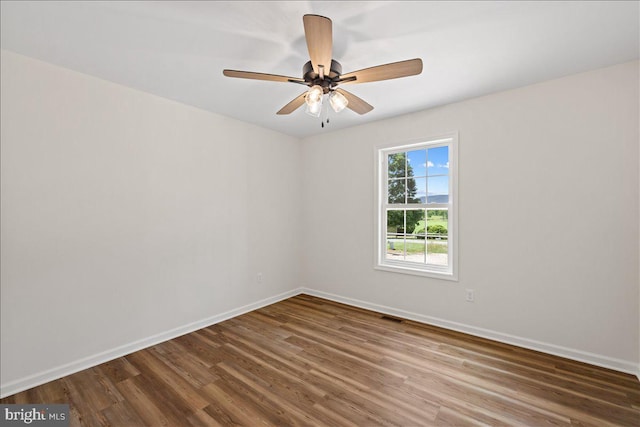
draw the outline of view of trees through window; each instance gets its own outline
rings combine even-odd
[[[388,154],[387,159],[387,207],[386,212],[387,228],[387,259],[409,261],[444,266],[448,265],[448,216],[449,177],[448,146],[438,147]]]

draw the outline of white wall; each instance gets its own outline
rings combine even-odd
[[[296,198],[300,193],[299,140],[18,55],[3,50],[1,58],[1,195],[1,324],[0,369],[3,394],[63,372],[97,360],[96,355],[297,288],[299,270],[290,256],[299,252],[299,240],[293,231],[299,229],[300,217]],[[264,283],[256,284],[256,272],[264,273]]]
[[[640,183],[638,63],[625,64],[303,140],[296,139],[4,51],[1,58],[1,192],[0,381],[3,395],[128,350],[296,291],[301,285],[318,294],[389,310],[625,370],[638,368],[640,341],[639,213]],[[440,134],[454,129],[460,133],[460,281],[452,282],[373,270],[373,146]],[[476,289],[476,303],[464,302],[464,288]],[[256,284],[255,273],[264,272],[264,283]]]
[[[638,62],[633,62],[517,89],[413,114],[304,139],[303,148],[305,210],[303,228],[305,232],[303,272],[306,287],[370,306],[407,312],[421,318],[537,348],[635,372],[639,361],[638,217],[639,181]],[[375,145],[410,140],[459,130],[459,279],[459,283],[374,270],[373,156]],[[476,303],[465,302],[464,289],[475,289]]]

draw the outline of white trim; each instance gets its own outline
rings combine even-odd
[[[464,333],[475,336],[489,339],[503,343],[541,352],[622,372],[636,375],[640,378],[640,365],[634,362],[619,359],[552,344],[512,335],[460,323],[437,318],[390,307],[342,296],[306,288],[302,288],[302,293],[382,313],[418,322]]]
[[[384,271],[394,273],[400,273],[406,274],[432,278],[453,281],[457,281],[457,278],[453,276],[453,274],[446,271],[440,272],[436,270],[437,266],[433,266],[433,270],[427,271],[423,269],[412,269],[408,264],[400,265],[392,265],[388,263],[382,265],[378,265],[374,266],[374,270]]]
[[[301,287],[239,307],[204,319],[145,338],[90,356],[38,373],[0,385],[0,398],[2,398],[60,378],[98,365],[169,340],[232,318],[297,295],[301,293]]]

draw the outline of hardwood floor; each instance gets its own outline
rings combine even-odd
[[[417,323],[384,318],[380,314],[305,295],[301,295],[3,399],[0,403],[70,403],[72,425],[95,426],[174,426],[261,425],[396,426],[448,425],[532,426],[557,425],[603,426],[607,425],[640,426],[640,384],[634,376]]]

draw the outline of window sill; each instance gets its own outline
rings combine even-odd
[[[442,272],[431,270],[427,271],[422,269],[412,268],[409,266],[402,266],[383,264],[378,264],[374,266],[374,269],[384,271],[396,273],[413,275],[445,280],[452,281],[458,281],[457,275],[450,272]]]

